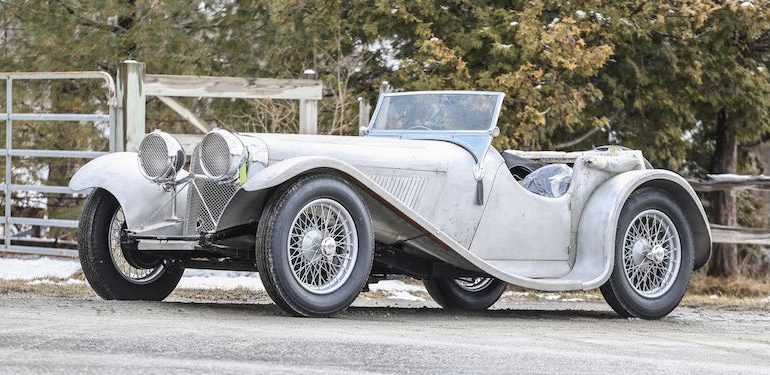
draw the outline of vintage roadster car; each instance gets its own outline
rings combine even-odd
[[[79,227],[79,253],[85,275],[95,292],[105,299],[163,300],[176,287],[185,267],[258,271],[265,288],[276,304],[293,315],[316,317],[330,316],[347,308],[369,282],[400,274],[422,279],[432,299],[445,308],[487,309],[500,297],[508,284],[548,291],[600,289],[607,302],[619,315],[651,319],[663,317],[679,304],[693,270],[705,265],[711,253],[710,230],[699,199],[685,180],[673,172],[651,168],[640,152],[612,146],[575,153],[498,151],[491,146],[504,95],[496,92],[435,91],[382,94],[370,124],[359,137],[273,134],[241,134],[214,128],[192,149],[188,171],[185,149],[172,135],[154,130],[142,140],[138,153],[123,152],[105,155],[84,165],[69,182],[73,190],[93,189],[86,203]]]

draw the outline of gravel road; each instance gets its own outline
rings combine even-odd
[[[309,319],[288,317],[266,301],[248,304],[227,302],[210,303],[183,301],[157,303],[103,301],[87,298],[0,295],[0,373],[119,374],[256,373],[266,371],[273,373],[611,373],[770,373],[770,310],[733,311],[710,308],[680,308],[664,320],[653,322],[616,318],[604,304],[589,302],[511,302],[498,310],[472,314],[447,312],[437,309],[398,304],[382,299],[359,299],[354,307],[335,319]]]

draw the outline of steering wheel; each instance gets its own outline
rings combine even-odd
[[[420,125],[416,125],[408,128],[407,130],[432,130],[432,129],[425,126]]]

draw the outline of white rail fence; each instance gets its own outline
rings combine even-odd
[[[317,134],[318,102],[322,97],[322,84],[319,80],[299,79],[259,79],[236,77],[215,77],[145,74],[145,64],[129,60],[120,64],[116,84],[110,74],[103,72],[22,72],[0,73],[0,79],[5,80],[5,113],[0,112],[0,120],[4,118],[6,131],[5,148],[0,151],[5,158],[5,180],[3,184],[4,199],[3,234],[1,252],[77,257],[77,250],[49,247],[55,242],[44,239],[14,237],[10,229],[12,225],[77,228],[79,221],[33,217],[13,217],[13,192],[33,192],[71,195],[75,193],[66,186],[49,186],[44,184],[26,185],[13,183],[13,158],[26,157],[55,158],[95,158],[108,152],[77,150],[13,149],[13,121],[40,121],[70,123],[89,123],[107,122],[109,126],[109,152],[122,151],[135,151],[146,132],[146,99],[154,96],[194,126],[203,134],[210,128],[190,110],[173,98],[182,97],[252,99],[286,99],[299,101],[299,133]],[[37,113],[14,113],[14,81],[26,81],[30,80],[103,80],[107,106],[104,112],[84,114]],[[18,245],[19,241],[29,245]]]

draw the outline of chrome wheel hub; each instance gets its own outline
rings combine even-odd
[[[163,273],[164,269],[164,265],[162,264],[154,268],[146,269],[133,266],[126,258],[121,245],[121,235],[126,226],[125,217],[121,207],[112,217],[109,228],[108,243],[110,256],[114,266],[120,275],[128,281],[134,284],[148,284],[158,279]]]
[[[648,259],[657,265],[661,264],[663,261],[665,257],[666,251],[661,245],[656,245],[647,253],[646,258]]]
[[[651,209],[642,212],[634,218],[625,233],[623,241],[623,264],[625,277],[636,293],[647,298],[656,298],[667,292],[674,283],[678,274],[681,260],[681,243],[677,229],[669,217],[659,210]]]
[[[337,244],[333,237],[325,237],[321,243],[321,253],[328,258],[332,258],[336,253]]]
[[[324,198],[320,198],[307,203],[297,214],[292,222],[288,236],[287,254],[290,267],[294,278],[303,289],[315,294],[326,294],[331,293],[341,288],[351,275],[358,255],[358,241],[356,227],[350,214],[345,207],[335,200]]]

